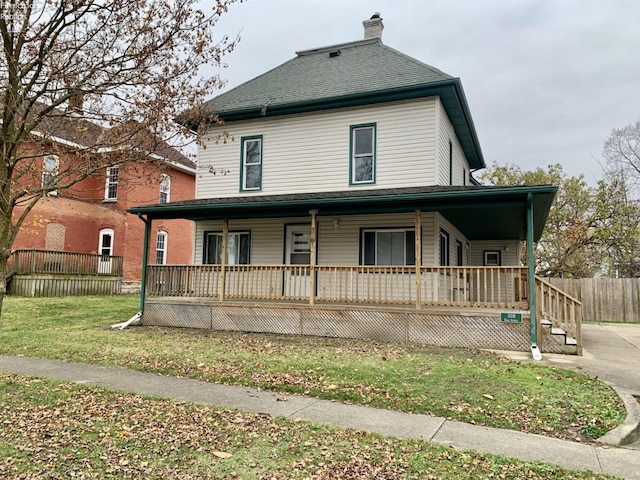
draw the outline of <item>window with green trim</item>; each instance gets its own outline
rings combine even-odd
[[[241,190],[260,190],[262,187],[262,136],[258,137],[248,137],[242,138],[242,158],[241,169],[242,173],[241,178]]]
[[[375,183],[375,150],[376,128],[374,124],[351,126],[351,169],[350,178],[352,184]]]
[[[415,229],[363,229],[361,240],[361,264],[366,265],[415,265]]]
[[[250,232],[229,232],[227,239],[227,265],[246,264],[250,264],[250,253],[251,237]],[[223,236],[222,232],[216,232],[206,231],[204,234],[204,241],[203,264],[221,264],[222,256],[222,244]]]
[[[450,256],[449,247],[450,249],[449,235],[446,231],[441,229],[439,237],[439,244],[440,266],[450,266]]]

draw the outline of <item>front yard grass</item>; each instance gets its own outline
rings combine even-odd
[[[138,296],[39,299],[6,298],[0,331],[0,354],[29,356],[124,367],[144,371],[221,383],[248,386],[382,408],[434,415],[471,423],[581,441],[590,441],[601,436],[624,421],[625,411],[615,392],[603,382],[575,372],[526,363],[518,363],[483,351],[389,344],[353,340],[218,332],[148,327],[132,327],[124,331],[109,329],[110,324],[126,320],[137,311]]]
[[[376,435],[226,409],[125,394],[69,383],[0,374],[0,402],[2,406],[2,420],[0,424],[0,479],[65,478],[226,479],[389,479],[481,479],[485,478],[595,480],[613,477],[585,472],[568,471],[555,466],[457,450],[420,440],[411,441],[386,438]]]

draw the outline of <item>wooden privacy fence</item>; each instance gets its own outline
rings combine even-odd
[[[640,278],[588,278],[580,279],[548,278],[548,282],[556,286],[582,302],[582,313],[584,321],[610,321],[630,323],[640,322]]]

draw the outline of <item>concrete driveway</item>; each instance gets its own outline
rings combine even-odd
[[[568,368],[573,368],[604,380],[634,395],[640,395],[640,324],[587,323],[582,325],[583,345],[583,356],[578,356],[543,354],[543,363]]]

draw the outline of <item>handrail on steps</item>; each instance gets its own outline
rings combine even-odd
[[[577,299],[566,293],[539,276],[535,276],[536,306],[538,319],[550,321],[552,328],[560,329],[569,337],[573,338],[576,342],[577,354],[581,356],[582,352],[581,325],[582,321],[582,303]]]

